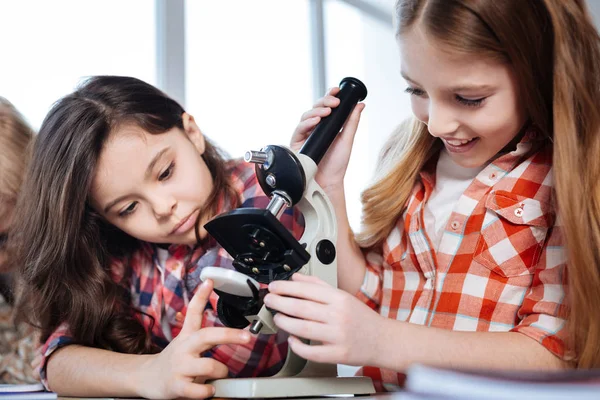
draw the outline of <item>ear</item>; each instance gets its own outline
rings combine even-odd
[[[203,135],[196,123],[193,116],[185,112],[182,114],[182,118],[184,131],[190,140],[194,145],[198,151],[201,156],[205,152],[205,140]]]

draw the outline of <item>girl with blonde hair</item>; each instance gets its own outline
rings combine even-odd
[[[265,302],[278,311],[274,322],[291,333],[290,346],[296,353],[311,360],[364,366],[362,371],[390,390],[401,385],[405,368],[414,363],[470,369],[555,369],[573,366],[584,368],[600,367],[600,187],[600,112],[600,39],[583,0],[399,0],[396,6],[401,67],[412,102],[414,121],[409,129],[399,129],[383,151],[380,178],[362,194],[364,227],[355,240],[348,224],[343,193],[343,179],[355,129],[346,129],[321,169],[320,182],[336,205],[339,229],[338,242],[339,285],[344,291],[331,288],[312,278],[296,275],[292,282],[273,282]],[[301,143],[317,121],[339,103],[333,89],[304,115],[292,141]],[[323,342],[321,346],[307,346],[296,336]]]

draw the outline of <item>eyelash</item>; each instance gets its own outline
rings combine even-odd
[[[173,163],[172,161],[171,163],[166,170],[165,170],[159,175],[158,180],[160,181],[164,181],[170,178],[172,175],[175,165],[174,161]]]
[[[135,211],[137,204],[137,202],[133,202],[124,210],[118,213],[119,217],[126,217],[130,215]]]
[[[459,103],[468,107],[476,107],[481,106],[484,101],[487,98],[485,97],[478,99],[466,99],[460,96],[455,95],[455,100],[459,102]],[[420,97],[425,94],[424,90],[408,87],[404,91],[409,94]]]
[[[175,165],[174,161],[168,166],[168,168],[161,173],[158,178],[158,180],[162,182],[168,179],[172,176]],[[130,215],[136,210],[137,202],[133,202],[124,210],[118,213],[119,217],[126,217]]]

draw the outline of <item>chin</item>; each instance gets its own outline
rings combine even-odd
[[[479,158],[475,159],[466,158],[458,156],[457,157],[453,157],[453,161],[460,166],[464,168],[478,168],[483,166],[486,164],[487,160],[483,160]]]

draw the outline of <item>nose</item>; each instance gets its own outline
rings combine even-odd
[[[446,136],[457,131],[459,124],[452,110],[440,104],[430,101],[429,110],[427,121],[428,129],[431,135],[438,137],[442,136]]]
[[[166,196],[156,196],[152,201],[152,205],[155,216],[160,219],[171,216],[175,210],[177,205],[177,200],[172,196]]]

